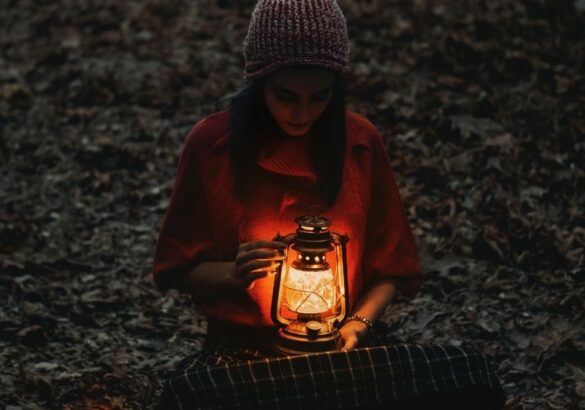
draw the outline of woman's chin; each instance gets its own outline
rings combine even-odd
[[[311,127],[301,128],[287,127],[286,132],[289,136],[294,137],[301,137],[306,136],[308,132],[310,128]]]

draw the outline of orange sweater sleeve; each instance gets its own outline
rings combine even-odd
[[[367,219],[366,236],[362,267],[366,286],[370,286],[375,281],[381,279],[390,279],[401,293],[411,298],[418,292],[423,280],[416,248],[415,241],[405,214],[392,168],[381,136],[372,124],[372,157],[371,204]]]
[[[200,160],[201,150],[200,136],[205,132],[205,118],[194,126],[187,136],[180,158],[171,198],[162,223],[156,245],[153,266],[153,276],[157,287],[164,291],[170,287],[171,275],[179,274],[189,268],[204,260],[213,258],[215,252],[209,207],[204,194],[201,181],[201,164]]]

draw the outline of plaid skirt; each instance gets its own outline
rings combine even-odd
[[[367,346],[345,352],[334,351],[293,356],[276,356],[269,349],[216,345],[207,346],[202,351],[184,359],[173,373],[165,385],[159,406],[160,409],[332,409],[364,408],[407,409],[430,408],[463,409],[502,409],[505,402],[505,394],[486,357],[474,350],[453,346],[429,345],[395,345]]]

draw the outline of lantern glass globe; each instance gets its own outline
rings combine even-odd
[[[331,269],[315,271],[316,270],[306,271],[292,267],[289,269],[284,288],[284,302],[291,311],[304,314],[315,314],[324,313],[331,309],[334,305],[336,300],[336,288],[334,280],[334,275]]]

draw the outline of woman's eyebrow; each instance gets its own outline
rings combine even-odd
[[[273,87],[277,89],[278,91],[290,94],[297,96],[298,94],[291,90],[287,89],[287,88],[277,84],[272,83]],[[313,95],[323,93],[327,91],[330,91],[333,87],[333,85],[330,86],[325,88],[317,91],[312,94]]]

